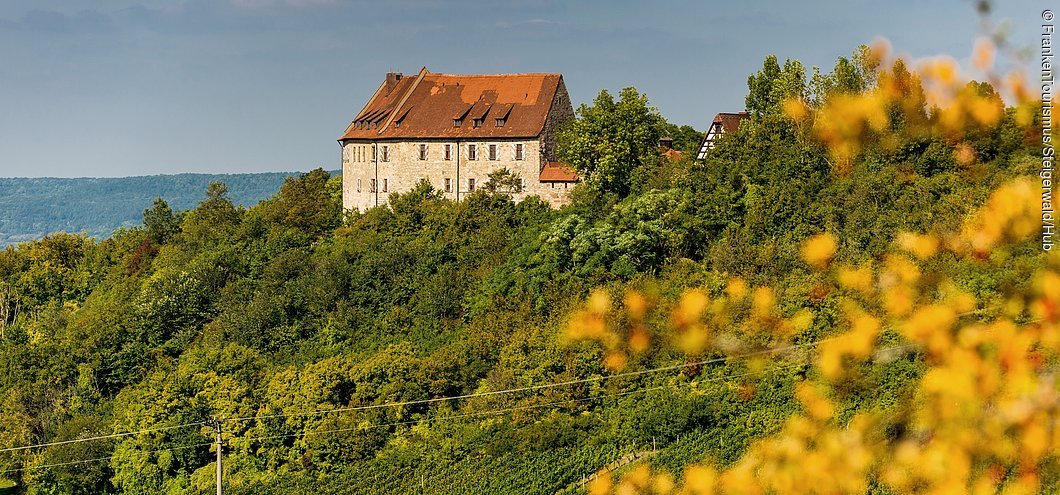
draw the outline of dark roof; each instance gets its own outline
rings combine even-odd
[[[549,111],[562,79],[560,74],[515,74],[469,75],[434,74],[424,68],[415,76],[400,77],[387,92],[387,83],[383,82],[339,139],[440,138],[506,138],[535,137],[541,134]],[[505,119],[501,128],[496,125],[496,119]],[[459,126],[455,126],[455,119],[463,119]],[[400,118],[400,126],[391,125]]]
[[[708,150],[713,148],[713,143],[719,138],[721,134],[730,133],[737,131],[741,122],[749,118],[749,113],[745,111],[736,113],[717,113],[709,129],[705,132],[696,155],[696,159],[703,159]],[[720,130],[715,128],[720,126]]]
[[[740,122],[749,118],[749,112],[739,112],[737,113],[718,113],[714,118],[713,123],[720,123],[725,133],[735,132],[739,127]]]
[[[541,170],[539,178],[539,182],[578,182],[578,177],[576,172],[563,162],[557,162],[549,161]]]

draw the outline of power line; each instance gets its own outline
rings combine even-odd
[[[385,408],[427,404],[521,392],[541,390],[571,385],[604,381],[612,379],[629,377],[718,363],[750,357],[774,354],[795,349],[816,346],[826,342],[847,337],[849,335],[840,335],[810,342],[773,348],[742,354],[654,368],[559,382],[493,391],[399,402],[339,408],[292,414],[277,414],[224,418],[219,421],[230,422],[269,419],[284,417],[305,417],[343,412],[359,411]],[[149,433],[211,424],[212,419],[184,424],[139,430],[85,438],[0,449],[0,453],[19,451],[100,440],[125,437]],[[901,346],[896,346],[887,349],[894,349]]]
[[[15,472],[34,470],[53,467],[76,465],[110,460],[121,456],[111,455],[113,456],[58,463],[55,463],[11,469],[0,471],[0,474],[5,474]],[[152,450],[138,453],[142,456],[160,452],[186,450],[206,446],[214,445],[213,441],[191,445]]]
[[[510,412],[548,407],[564,404],[590,401],[664,389],[676,388],[674,384],[671,384],[593,396],[563,400],[540,404],[533,404],[415,420],[369,425],[370,428],[379,428],[501,414]],[[431,400],[433,402],[522,391],[548,388],[575,383],[582,383],[624,376],[633,376],[653,372],[678,369],[732,359],[736,359],[815,345],[837,338],[817,340],[818,341],[723,358],[719,358],[680,365],[669,366],[588,379],[571,381],[454,397],[448,397]],[[209,421],[199,422],[82,439],[6,449],[3,451],[22,450],[37,447],[58,445],[132,435],[209,424]],[[355,427],[277,435],[250,437],[240,437],[245,441],[255,441],[284,438],[314,436],[323,434],[361,430],[363,427]],[[120,456],[105,457],[3,470],[0,474],[105,461],[111,460]],[[805,366],[807,361],[783,366],[772,367],[758,371],[707,378],[699,381],[710,382],[746,377],[784,369],[789,369]],[[142,456],[160,452],[184,450],[220,444],[213,442],[204,442],[191,445],[159,449],[138,453]],[[910,347],[913,344],[902,344],[879,349],[880,352]],[[319,413],[340,412],[337,410],[326,410]],[[352,407],[343,410],[354,410]]]
[[[614,397],[618,397],[637,393],[676,388],[673,384],[643,388],[639,388],[627,391],[605,394],[600,394],[590,397],[577,398],[544,403],[487,410],[468,413],[421,419],[379,424],[368,425],[367,428],[383,428],[463,418],[501,414],[509,412],[541,408],[570,403],[586,402]],[[251,437],[241,437],[244,441],[267,440],[285,438],[313,436],[328,433],[354,431],[364,429],[361,427],[345,428],[304,432],[300,433]],[[804,366],[808,363],[797,363],[783,366],[773,367],[760,371],[714,377],[702,380],[702,382],[712,382],[763,374],[774,371]]]
[[[53,442],[0,449],[0,453],[19,451],[31,449],[48,447],[99,440],[125,437],[148,433],[164,431],[195,426],[201,426],[207,424],[206,420],[201,422],[189,423],[185,424],[132,431],[92,437]]]
[[[664,389],[675,388],[675,385],[663,385],[654,387],[642,388],[616,393],[596,395],[592,397],[578,398],[539,404],[535,404],[488,410],[469,413],[381,424],[369,425],[370,428],[382,428],[420,423],[426,423],[473,417],[503,414],[503,413],[547,407],[569,403],[585,402],[612,397],[624,396],[640,392],[647,392]],[[111,456],[58,463],[54,463],[4,470],[0,474],[91,463],[111,460],[121,456]],[[306,432],[292,434],[249,437],[242,437],[242,440],[249,441],[312,436],[331,433],[360,430],[362,428],[358,427]],[[767,372],[803,366],[807,363],[797,363],[753,372],[709,378],[701,381],[711,382],[762,374]],[[186,450],[200,447],[216,445],[215,441],[153,450],[138,453],[142,456],[160,452]]]
[[[305,413],[277,414],[225,418],[221,420],[230,422],[269,419],[285,417],[303,417],[334,413],[427,404],[520,392],[534,391],[572,385],[610,380],[611,379],[628,377],[718,363],[755,356],[773,354],[805,347],[812,347],[828,341],[846,337],[843,335],[801,344],[795,344],[737,355],[710,359],[687,363],[581,379],[493,391],[417,400],[319,410]]]

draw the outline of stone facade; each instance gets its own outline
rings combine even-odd
[[[529,137],[485,136],[444,136],[388,137],[383,135],[361,138],[353,132],[342,138],[343,203],[344,209],[361,211],[387,203],[390,194],[408,192],[425,179],[446,198],[459,201],[486,183],[489,173],[506,168],[521,178],[523,189],[513,197],[517,201],[536,195],[554,207],[565,205],[575,179],[542,181],[541,173],[546,163],[556,160],[556,127],[573,116],[573,109],[564,84],[559,77],[554,94],[542,103],[549,105],[540,123],[538,135]],[[401,110],[400,102],[392,112],[396,114]],[[455,127],[451,119],[445,126]]]
[[[374,206],[387,204],[389,194],[397,192],[409,192],[424,178],[447,199],[459,200],[485,183],[489,173],[506,168],[523,179],[523,191],[514,195],[516,202],[535,194],[556,208],[565,204],[571,183],[542,182],[538,179],[545,157],[542,152],[546,139],[517,139],[513,140],[471,141],[454,140],[386,141],[346,141],[343,147],[343,202],[346,209],[363,211]],[[523,146],[521,159],[516,156],[518,144]],[[421,159],[421,145],[426,146],[425,159]],[[490,146],[495,147],[494,158],[490,158]],[[475,159],[471,159],[471,147],[475,149]],[[378,150],[373,160],[373,146]],[[447,160],[446,153],[447,145],[449,149]]]

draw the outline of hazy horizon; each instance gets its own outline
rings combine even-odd
[[[79,176],[75,175],[67,176],[20,176],[16,175],[8,176],[0,176],[0,179],[55,179],[72,180],[83,179],[87,180],[94,179],[121,179],[145,177],[175,176],[184,175],[242,175],[265,174],[276,174],[280,173],[295,174],[303,174],[313,169],[308,169],[304,170],[260,170],[241,172],[182,172],[178,171],[174,172],[164,172],[149,174],[119,175],[109,176]],[[330,172],[336,172],[341,171],[338,169],[330,170],[326,167],[323,167]]]

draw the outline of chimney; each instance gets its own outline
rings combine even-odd
[[[673,138],[669,137],[661,137],[659,140],[659,151],[664,152],[669,150],[673,148]]]
[[[399,72],[387,72],[385,82],[385,90],[388,95],[391,92],[403,76],[403,74]]]

